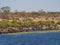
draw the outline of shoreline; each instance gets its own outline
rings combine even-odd
[[[51,33],[52,31],[52,33],[56,32],[60,32],[60,30],[49,30],[47,31],[38,31],[26,32],[21,32],[11,33],[1,34],[4,35],[11,35],[22,34],[40,34],[47,33]]]

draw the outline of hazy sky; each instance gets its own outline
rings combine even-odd
[[[26,11],[36,11],[42,9],[46,11],[60,11],[60,0],[0,0],[0,8],[6,6],[12,7],[11,8],[12,11],[16,10],[21,11],[25,10]]]

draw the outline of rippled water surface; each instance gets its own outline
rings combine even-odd
[[[53,33],[49,33],[37,34],[19,34],[11,35],[13,34],[9,35],[1,35],[0,33],[0,45],[60,45],[60,33],[59,32],[55,33],[57,32]]]

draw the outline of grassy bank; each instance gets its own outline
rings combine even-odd
[[[26,32],[20,32],[12,33],[8,33],[8,35],[12,35],[21,34],[36,34],[45,33],[56,32],[60,32],[60,30],[50,30],[46,31],[38,31]]]

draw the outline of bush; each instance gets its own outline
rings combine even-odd
[[[4,21],[0,21],[0,25],[1,27],[8,26],[19,26],[20,25],[19,22],[18,22],[15,20],[11,21],[13,22]]]

